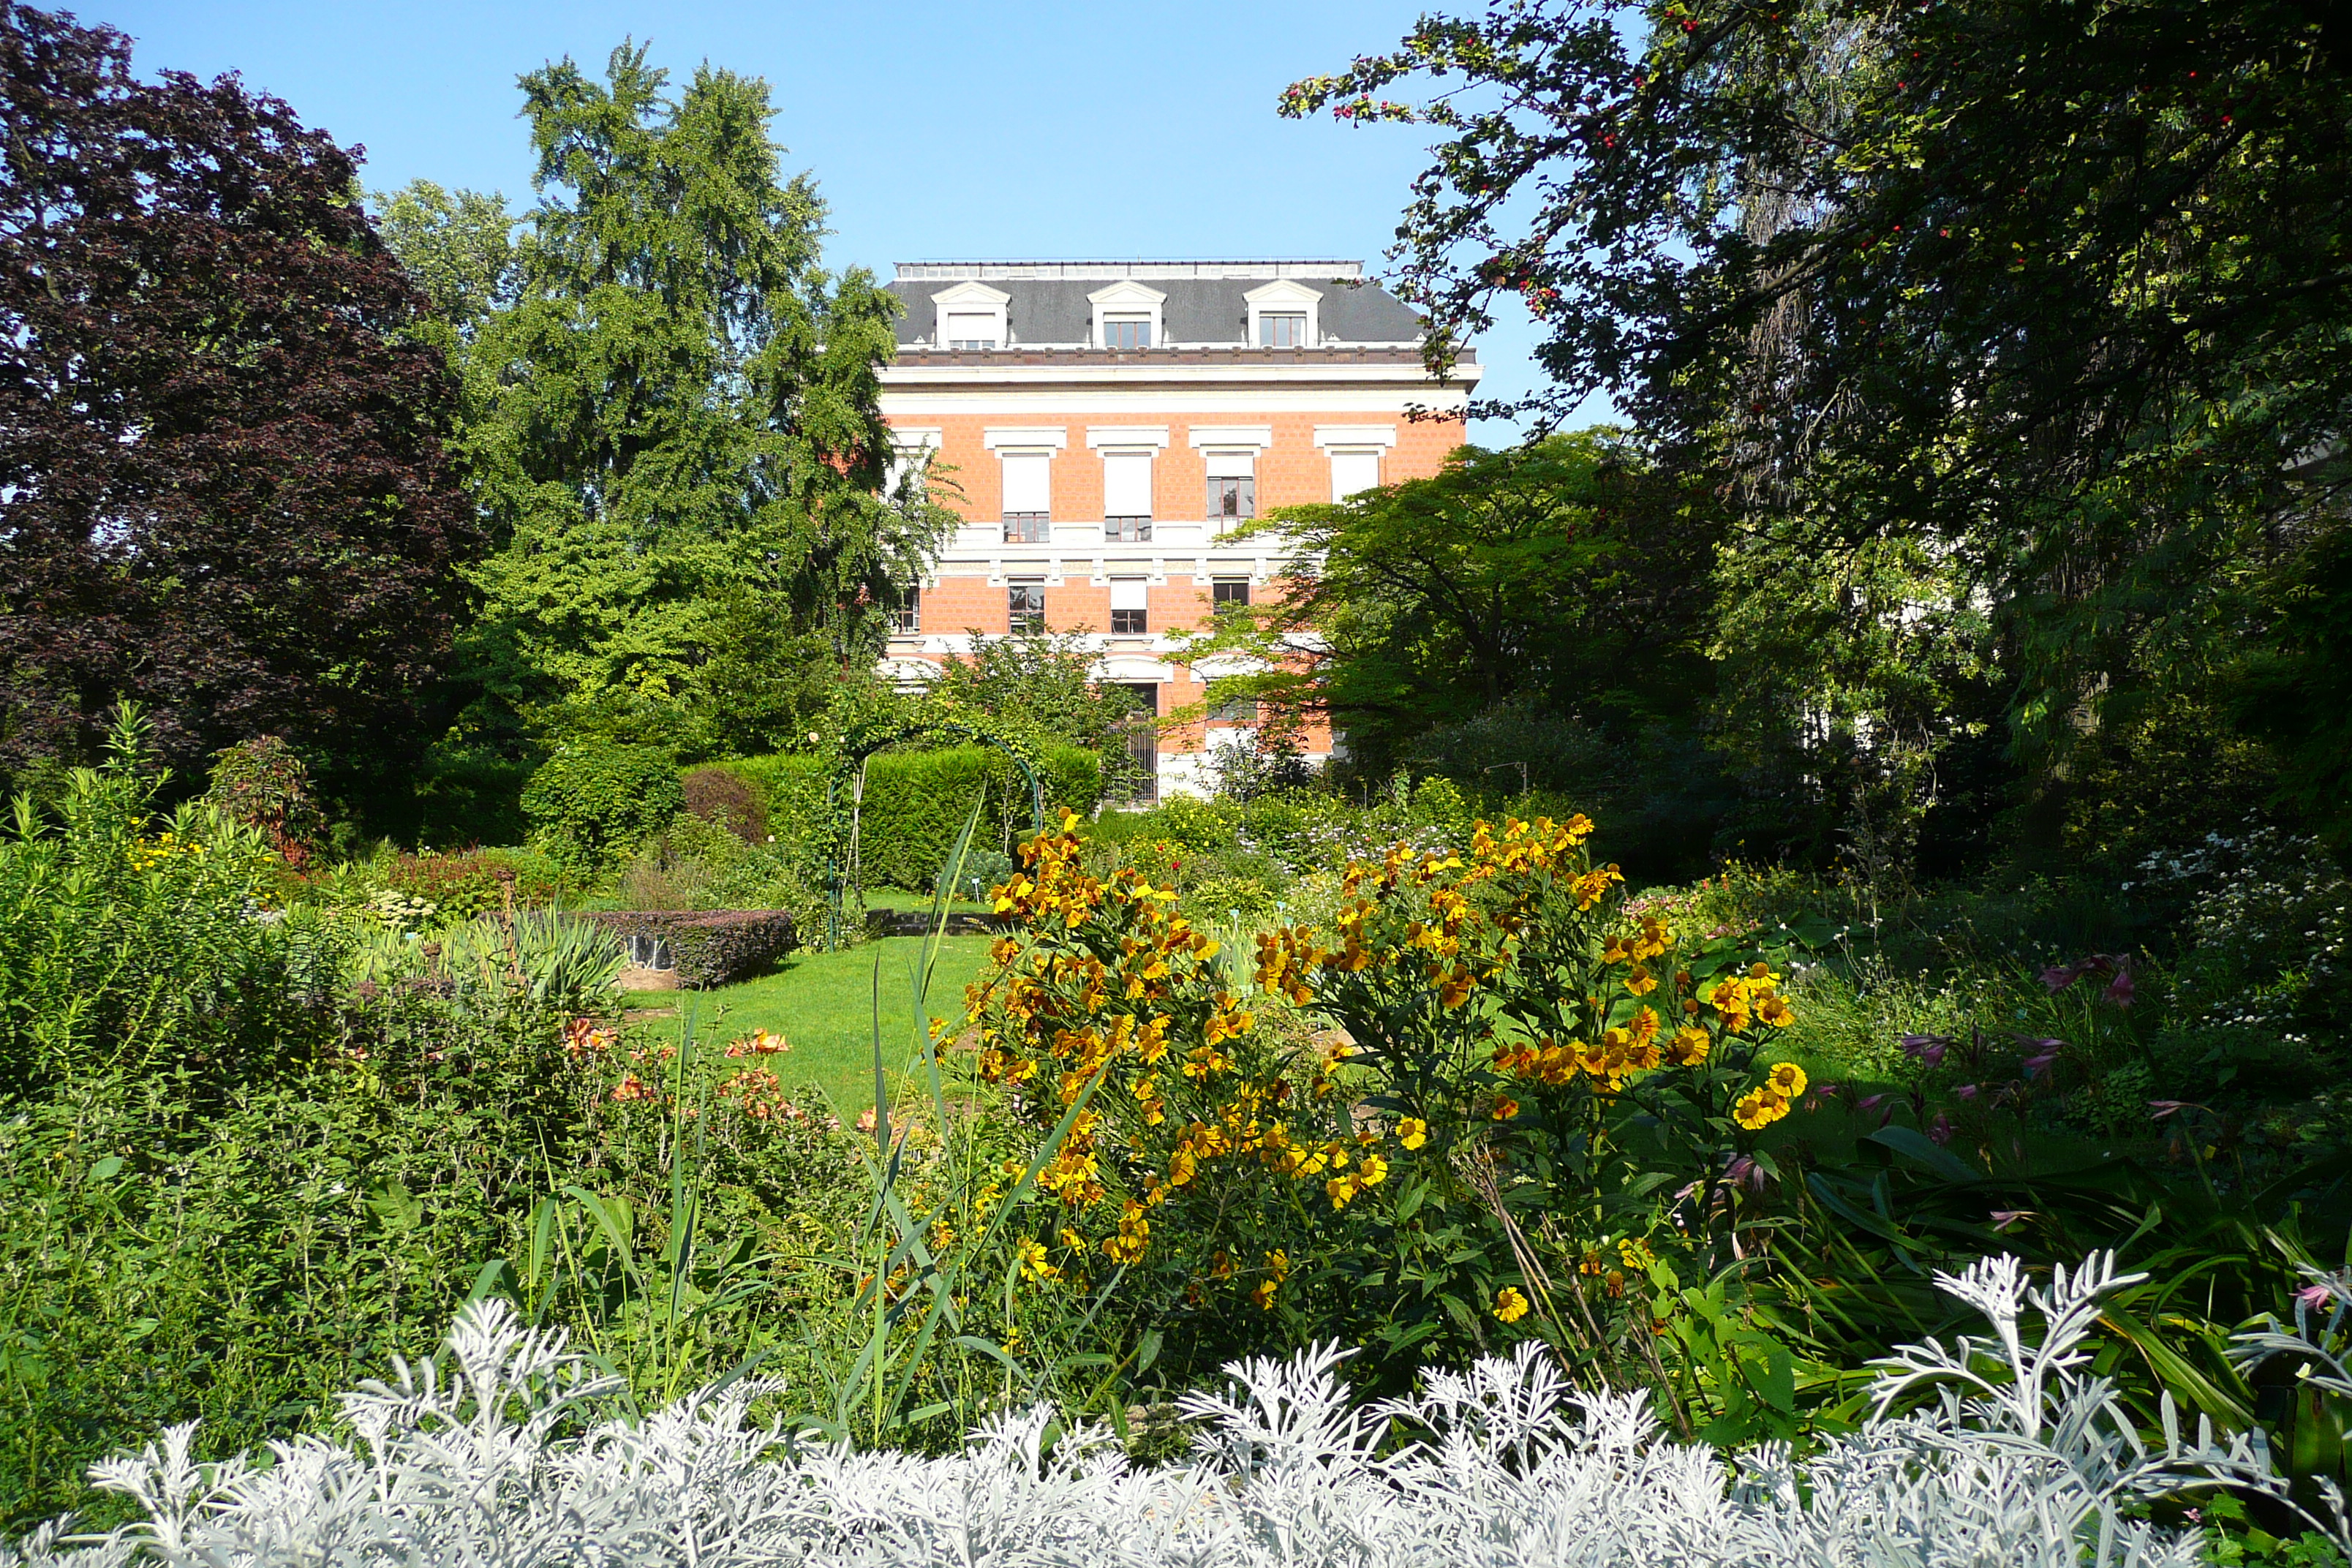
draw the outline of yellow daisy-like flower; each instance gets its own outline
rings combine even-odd
[[[1498,1097],[1492,1111],[1493,1119],[1498,1121],[1511,1120],[1517,1116],[1521,1108],[1517,1100],[1508,1097]]]
[[[1766,1084],[1773,1090],[1787,1099],[1792,1100],[1804,1093],[1810,1080],[1803,1069],[1795,1063],[1782,1062],[1773,1066],[1767,1074]]]
[[[1733,1108],[1734,1120],[1740,1127],[1748,1131],[1758,1131],[1785,1117],[1789,1110],[1789,1102],[1785,1097],[1767,1088],[1758,1088],[1742,1096]]]
[[[1407,1116],[1397,1122],[1395,1131],[1399,1143],[1408,1151],[1418,1150],[1427,1142],[1428,1130],[1425,1121]]]
[[[1061,1269],[1049,1260],[1045,1247],[1033,1238],[1020,1243],[1017,1248],[1023,1272],[1030,1278],[1040,1280],[1052,1280],[1060,1275]]]
[[[1528,1314],[1531,1308],[1524,1295],[1514,1287],[1507,1286],[1498,1290],[1493,1309],[1496,1317],[1506,1324],[1515,1322]]]
[[[1369,1187],[1380,1184],[1385,1178],[1389,1168],[1386,1160],[1378,1153],[1367,1152],[1359,1162],[1358,1180],[1362,1186]]]

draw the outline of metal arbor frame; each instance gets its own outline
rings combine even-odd
[[[828,867],[827,949],[837,950],[845,944],[843,928],[846,891],[854,879],[862,890],[860,822],[866,762],[873,754],[907,740],[934,734],[953,734],[1003,752],[1021,772],[1029,795],[1033,831],[1045,826],[1044,791],[1036,768],[1025,746],[980,719],[936,717],[857,727],[845,735],[827,788],[827,806],[837,826],[841,824],[841,786],[848,784],[849,800],[845,834],[836,835]]]

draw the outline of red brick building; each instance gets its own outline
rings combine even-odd
[[[1422,366],[1419,318],[1349,261],[902,263],[890,288],[905,306],[895,361],[883,371],[882,409],[906,450],[933,455],[934,493],[965,518],[892,640],[886,669],[904,686],[918,686],[972,638],[1030,628],[1083,635],[1099,653],[1098,678],[1127,686],[1163,717],[1202,699],[1206,679],[1227,671],[1176,658],[1168,634],[1197,627],[1221,605],[1276,593],[1288,551],[1279,539],[1230,540],[1234,524],[1279,506],[1337,500],[1369,486],[1432,474],[1465,437],[1463,412],[1479,370],[1466,356],[1450,380],[1433,381]],[[1205,752],[1246,731],[1255,716],[1238,710],[1160,733],[1154,765],[1161,791],[1199,791]],[[1319,730],[1309,736],[1310,756],[1328,756],[1332,739]]]

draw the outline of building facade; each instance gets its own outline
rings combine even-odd
[[[1202,701],[1207,680],[1237,670],[1185,662],[1171,635],[1200,628],[1222,605],[1257,602],[1278,591],[1290,550],[1276,536],[1232,540],[1236,525],[1280,506],[1338,500],[1370,486],[1433,474],[1465,437],[1464,411],[1479,370],[1466,354],[1448,380],[1431,379],[1421,360],[1421,320],[1350,261],[902,263],[889,287],[904,305],[895,361],[883,371],[882,410],[909,460],[929,456],[933,496],[964,519],[892,637],[885,670],[904,688],[918,688],[980,637],[1030,630],[1078,635],[1097,653],[1097,679],[1125,686],[1162,719]],[[1246,735],[1256,716],[1241,709],[1139,737],[1162,793],[1204,793],[1210,752]],[[1332,739],[1319,729],[1307,737],[1310,758],[1328,756]]]

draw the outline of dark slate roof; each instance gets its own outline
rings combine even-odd
[[[1280,263],[1251,275],[1202,278],[1169,276],[1175,264],[1140,264],[1129,275],[1166,296],[1160,314],[1166,342],[1177,344],[1244,344],[1247,321],[1245,293],[1282,275],[1320,294],[1317,321],[1325,339],[1355,343],[1418,343],[1422,335],[1422,318],[1378,284],[1360,279],[1356,263],[1336,263],[1320,277],[1299,263]],[[931,296],[970,278],[1011,296],[1007,324],[1013,344],[1085,344],[1091,335],[1093,308],[1087,298],[1119,279],[1108,267],[1085,267],[1090,276],[1055,278],[1004,276],[1029,268],[1025,265],[999,263],[957,268],[951,264],[917,264],[920,278],[901,277],[887,286],[907,309],[896,326],[901,346],[930,338],[936,320]],[[1219,269],[1239,272],[1238,264]]]

